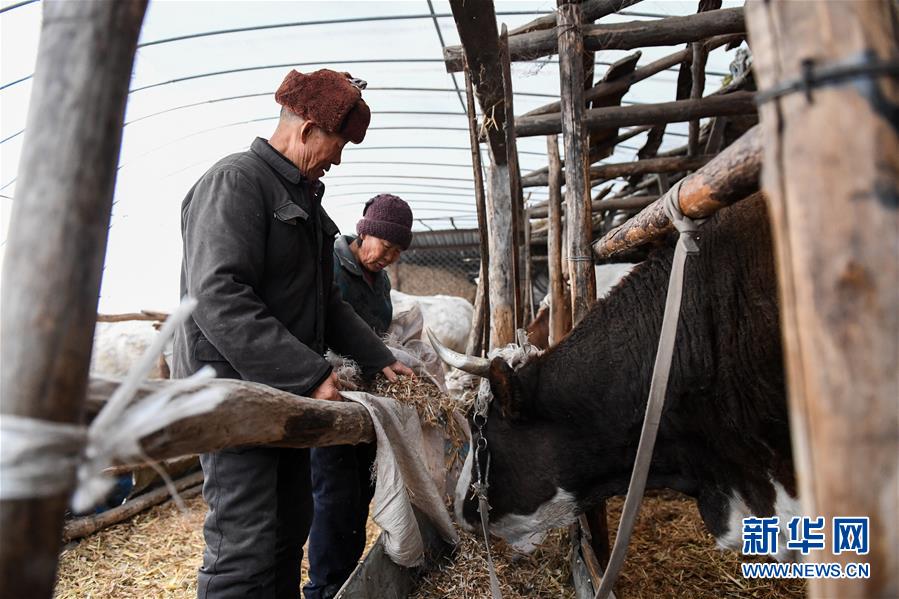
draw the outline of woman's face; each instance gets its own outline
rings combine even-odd
[[[400,246],[386,240],[369,235],[359,235],[359,248],[356,254],[361,265],[367,270],[371,272],[379,272],[399,259],[402,250]]]

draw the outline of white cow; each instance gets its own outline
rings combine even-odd
[[[464,352],[473,321],[474,309],[471,303],[463,298],[445,295],[423,296],[410,295],[391,289],[391,299],[395,317],[399,314],[410,309],[413,305],[417,305],[421,311],[424,322],[424,329],[432,331],[442,343],[458,352]],[[426,337],[421,338],[427,342]]]
[[[101,322],[96,325],[90,369],[93,373],[123,378],[130,369],[139,359],[159,333],[154,327],[152,321],[125,321],[121,322]],[[155,368],[149,373],[148,378],[169,378],[169,363],[173,346],[170,339]]]

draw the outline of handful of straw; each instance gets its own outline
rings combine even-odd
[[[459,449],[467,441],[465,432],[459,424],[454,416],[457,406],[456,402],[443,392],[432,382],[422,377],[415,377],[399,376],[395,382],[390,382],[384,375],[379,373],[370,384],[368,391],[373,394],[392,398],[403,404],[414,406],[423,424],[442,428],[455,448]]]

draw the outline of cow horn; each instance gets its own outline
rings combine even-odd
[[[428,337],[438,356],[447,364],[471,374],[483,377],[487,377],[491,363],[488,359],[461,354],[447,348],[443,345],[430,330],[426,330]]]

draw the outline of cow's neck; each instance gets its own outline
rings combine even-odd
[[[532,397],[551,398],[531,407],[539,413],[538,419],[548,419],[557,423],[565,438],[560,440],[571,455],[564,463],[562,478],[582,486],[577,495],[591,501],[626,492],[644,415],[663,312],[669,267],[650,266],[645,264],[635,268],[623,285],[604,300],[600,300],[577,328],[557,346],[518,372],[523,387],[537,390]],[[692,495],[697,485],[690,475],[679,471],[677,447],[665,434],[664,425],[657,439],[648,488],[672,488]],[[586,462],[597,465],[593,479],[585,482],[581,465]],[[693,363],[684,347],[677,359],[680,365]],[[677,386],[683,377],[671,377],[670,392],[679,393]],[[694,319],[692,323],[703,326],[701,321]],[[565,376],[577,371],[578,377]]]

